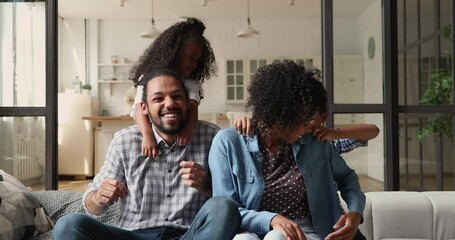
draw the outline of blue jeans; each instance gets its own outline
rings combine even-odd
[[[102,239],[111,240],[116,239],[121,240],[125,239],[138,240],[173,240],[210,239],[231,240],[239,229],[241,221],[237,206],[233,201],[223,197],[211,197],[203,206],[199,211],[188,230],[183,230],[165,227],[158,227],[146,229],[131,230],[126,230],[103,223],[83,213],[75,213],[66,215],[58,220],[53,231],[53,237],[55,240],[64,239]]]

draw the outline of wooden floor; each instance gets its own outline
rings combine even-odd
[[[359,175],[359,179],[362,191],[364,192],[383,191],[384,191],[384,182],[379,181],[368,177],[364,175]]]

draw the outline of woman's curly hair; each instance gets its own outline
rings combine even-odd
[[[212,74],[215,74],[217,69],[213,50],[210,43],[203,35],[206,27],[203,22],[195,18],[189,18],[184,22],[178,22],[167,29],[154,41],[150,45],[132,68],[130,72],[130,77],[133,81],[135,86],[143,83],[140,83],[140,76],[159,69],[173,69],[177,58],[182,51],[185,43],[188,40],[196,40],[201,43],[203,50],[202,56],[198,61],[197,66],[188,78],[203,82],[211,77]]]
[[[289,59],[284,61],[266,65],[260,68],[248,88],[249,94],[249,99],[246,108],[252,110],[252,123],[255,130],[265,134],[270,131],[275,124],[284,128],[289,127],[293,127],[308,123],[315,113],[321,109],[327,109],[327,94],[321,81],[321,74],[319,70],[315,69],[308,70],[301,64],[297,64]]]

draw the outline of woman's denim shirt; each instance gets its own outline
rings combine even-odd
[[[270,223],[276,213],[264,211],[257,211],[260,205],[265,186],[262,171],[263,156],[259,149],[257,136],[248,137],[238,134],[234,128],[220,130],[213,140],[209,156],[209,164],[211,175],[213,196],[225,196],[235,201],[238,205],[242,219],[241,230],[257,233],[262,236],[271,230]],[[296,141],[292,146],[294,158],[304,178],[309,207],[313,221],[313,225],[319,236],[324,238],[333,231],[332,227],[343,213],[339,200],[337,189],[347,204],[349,211],[356,211],[362,215],[365,205],[365,196],[361,191],[357,175],[345,162],[327,141],[319,142],[311,134],[306,134]]]

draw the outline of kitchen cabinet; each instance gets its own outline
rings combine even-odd
[[[85,116],[81,118],[88,121],[100,123],[98,127],[94,129],[95,139],[95,146],[94,153],[95,157],[94,164],[94,173],[96,174],[99,172],[100,168],[104,162],[108,148],[116,132],[122,129],[130,126],[135,124],[134,119],[128,116]]]

